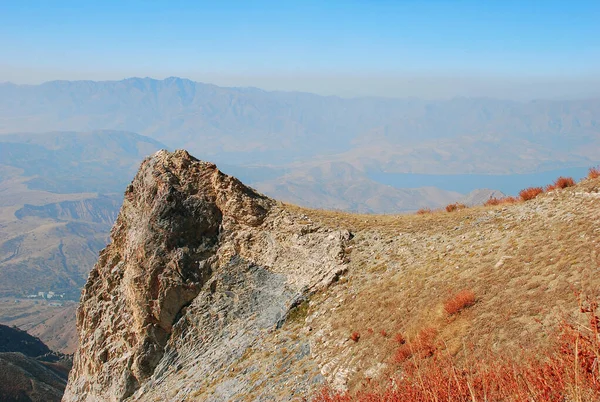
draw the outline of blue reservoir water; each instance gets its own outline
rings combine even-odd
[[[377,182],[399,188],[414,188],[431,186],[450,191],[454,191],[465,194],[477,189],[487,188],[501,191],[507,195],[517,195],[522,188],[544,186],[553,182],[557,177],[562,176],[573,177],[576,181],[586,176],[588,172],[588,166],[579,168],[566,168],[555,170],[535,173],[499,175],[479,174],[436,175],[424,174],[400,173],[370,172],[368,177]]]

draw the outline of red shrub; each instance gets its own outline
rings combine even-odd
[[[474,292],[467,290],[462,290],[449,299],[444,302],[444,309],[449,315],[453,315],[466,308],[473,305],[476,301],[476,298]]]
[[[556,179],[554,183],[546,187],[546,191],[551,191],[557,189],[562,189],[573,186],[575,185],[575,181],[570,177],[562,177],[562,176],[557,179]]]
[[[600,166],[596,167],[591,167],[588,172],[588,178],[593,179],[600,177]]]
[[[350,337],[350,339],[354,341],[354,342],[358,342],[360,338],[360,334],[357,332],[353,332]]]
[[[500,199],[495,197],[490,197],[484,204],[484,206],[493,206],[500,205]]]
[[[453,203],[455,204],[450,204],[445,207],[446,211],[448,212],[452,212],[463,209],[467,208],[467,206],[463,204],[459,203]]]
[[[409,359],[413,354],[412,349],[410,344],[403,344],[402,346],[397,349],[396,350],[393,360],[396,363],[402,363]]]
[[[397,342],[400,344],[395,353],[394,360],[395,363],[402,363],[414,356],[421,359],[427,358],[432,356],[437,352],[437,347],[435,343],[435,339],[438,331],[430,327],[420,331],[416,338],[407,343],[402,336],[402,342]]]
[[[382,329],[380,332],[380,333],[383,337],[387,337],[388,334],[386,333],[388,332]]]
[[[421,215],[428,214],[432,213],[432,210],[429,208],[420,208],[416,213],[417,215]]]
[[[527,201],[535,198],[540,194],[544,192],[543,188],[541,187],[531,187],[520,191],[519,194],[520,198],[524,201]]]

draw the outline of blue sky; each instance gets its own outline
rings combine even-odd
[[[485,95],[512,97],[527,96],[527,92],[550,92],[548,96],[573,96],[600,88],[600,1],[483,1],[386,1],[381,0],[311,1],[120,1],[12,1],[0,0],[0,81],[34,83],[54,79],[118,79],[131,76],[150,76],[159,78],[174,75],[225,85],[251,85],[273,89],[294,89],[341,95],[434,96],[464,95],[459,90],[465,86],[473,88],[465,95]]]

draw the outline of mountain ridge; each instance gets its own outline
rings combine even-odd
[[[448,355],[460,357],[461,346],[468,338],[473,356],[480,356],[493,347],[508,353],[549,344],[546,330],[562,316],[577,319],[578,303],[569,290],[575,286],[595,297],[599,279],[594,274],[600,253],[594,234],[600,221],[600,179],[587,179],[572,187],[552,190],[530,201],[495,207],[477,207],[419,215],[364,215],[302,208],[268,199],[231,177],[220,173],[214,164],[199,161],[184,151],[160,151],[144,161],[130,187],[112,234],[112,243],[103,251],[86,284],[77,316],[80,344],[63,401],[104,400],[199,400],[218,401],[245,399],[259,401],[309,399],[324,385],[340,391],[357,391],[365,381],[385,381],[385,375],[398,369],[387,357],[402,333],[411,339],[429,327],[444,340]],[[458,316],[449,318],[442,303],[460,289],[470,289],[478,301]]]
[[[250,164],[258,162],[285,165],[291,160],[308,161],[316,155],[336,155],[357,166],[363,166],[366,159],[370,166],[388,171],[428,173],[445,172],[442,164],[420,165],[412,159],[407,166],[394,164],[390,157],[400,157],[410,150],[418,151],[432,141],[445,141],[450,148],[465,149],[473,154],[491,147],[498,151],[498,143],[521,141],[516,157],[504,153],[505,166],[489,164],[484,159],[467,162],[459,159],[451,171],[458,173],[475,172],[502,173],[508,165],[520,172],[532,171],[551,160],[565,161],[572,165],[589,166],[595,162],[593,150],[598,150],[598,125],[593,118],[600,108],[600,99],[519,102],[480,98],[458,98],[449,100],[429,101],[416,99],[327,97],[306,93],[272,92],[254,89],[222,87],[176,78],[162,80],[132,78],[118,81],[59,81],[25,87],[14,86],[0,91],[0,132],[15,131],[114,129],[133,131],[164,141],[175,147],[186,147],[202,157],[222,163]],[[545,158],[549,153],[529,155],[529,149],[546,147],[559,157]],[[425,157],[431,162],[448,156],[440,149]],[[371,148],[376,147],[377,152],[360,150],[365,141]],[[392,155],[374,156],[381,151],[386,151]],[[565,155],[565,145],[570,145]]]

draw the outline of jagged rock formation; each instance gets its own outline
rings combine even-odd
[[[209,383],[252,348],[258,348],[265,333],[281,326],[290,310],[299,304],[312,292],[330,283],[346,270],[345,245],[351,233],[313,225],[301,216],[287,211],[274,201],[246,187],[236,179],[221,173],[215,165],[197,160],[184,151],[160,151],[143,162],[138,173],[126,190],[124,203],[111,233],[112,243],[102,251],[83,291],[77,317],[80,342],[64,400],[109,401],[147,399],[152,392],[156,399],[164,398],[166,391],[173,400],[181,400],[210,389]],[[211,390],[214,400],[231,400],[234,391],[246,388],[248,378],[229,381],[227,386]],[[205,382],[205,387],[180,387],[164,381],[166,374],[184,373]]]
[[[26,401],[45,402],[60,401],[67,382],[67,376],[71,363],[70,357],[57,353],[52,352],[45,344],[38,339],[16,328],[0,325],[0,401]]]

